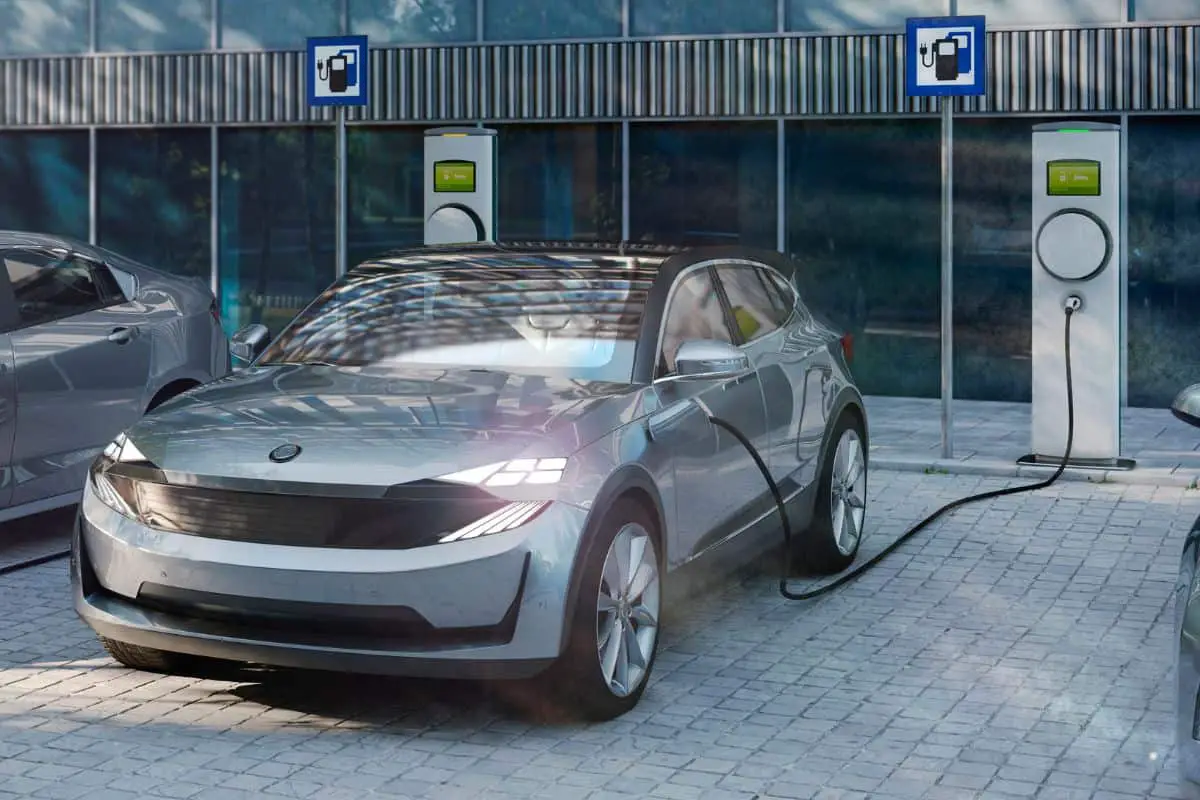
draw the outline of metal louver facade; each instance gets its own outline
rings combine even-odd
[[[371,56],[372,96],[369,108],[350,111],[354,121],[434,123],[489,121],[556,121],[614,119],[749,118],[926,113],[935,110],[931,102],[903,96],[903,34],[877,34],[558,43],[376,49]],[[0,60],[0,127],[281,124],[333,120],[331,111],[306,107],[302,52],[110,55]],[[960,107],[966,113],[1169,112],[1200,111],[1200,28],[1200,24],[999,31],[988,33],[989,91],[985,97],[964,99]]]

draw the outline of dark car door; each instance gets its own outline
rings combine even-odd
[[[17,322],[11,336],[18,395],[16,425],[11,458],[15,480],[11,502],[20,505],[81,490],[88,466],[97,451],[140,415],[151,358],[150,340],[134,324],[123,324],[112,312],[127,302],[118,284],[105,266],[74,254],[30,248],[8,248],[0,252],[5,266],[3,279],[16,304]]]
[[[735,532],[745,508],[766,491],[766,484],[743,446],[730,434],[708,423],[707,413],[731,422],[759,448],[766,448],[766,415],[758,377],[753,370],[735,377],[663,382],[656,386],[661,408],[650,421],[657,441],[667,441],[673,449],[675,484],[675,532],[680,539],[671,550],[686,558]],[[684,271],[676,280],[667,301],[660,343],[658,377],[667,377],[675,373],[675,354],[684,342],[698,339],[736,342],[710,265],[698,265]]]

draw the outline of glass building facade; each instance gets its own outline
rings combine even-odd
[[[985,13],[989,27],[989,94],[958,101],[955,127],[954,384],[958,399],[1030,400],[1031,125],[1055,119],[1123,123],[1127,141],[1123,268],[1126,272],[1127,403],[1164,407],[1180,386],[1200,379],[1200,360],[1191,344],[1200,298],[1200,79],[1192,55],[1200,50],[1200,0],[579,0],[41,0],[0,2],[0,227],[66,234],[91,240],[172,272],[210,277],[228,328],[259,321],[277,329],[335,277],[336,170],[333,116],[304,106],[304,37],[358,32],[371,36],[373,89],[369,108],[351,112],[348,136],[348,256],[351,264],[391,247],[421,244],[423,130],[446,124],[484,124],[499,130],[499,234],[501,238],[744,244],[784,250],[798,259],[803,295],[855,336],[855,371],[868,394],[937,397],[940,390],[940,165],[937,105],[902,96],[902,26],[906,16]]]

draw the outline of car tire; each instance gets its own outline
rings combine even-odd
[[[812,524],[796,541],[792,555],[793,567],[798,571],[829,575],[843,571],[853,563],[860,547],[866,511],[868,464],[865,430],[853,412],[843,411],[834,426],[820,469]]]
[[[172,675],[179,675],[200,677],[228,672],[233,665],[227,662],[201,656],[165,651],[117,641],[101,636],[100,642],[111,657],[124,666],[136,670]]]
[[[577,600],[566,630],[567,641],[563,653],[549,671],[550,684],[562,711],[587,721],[607,721],[622,715],[637,706],[652,673],[659,642],[664,557],[654,518],[641,503],[624,498],[613,505],[596,532],[585,544]],[[621,564],[637,560],[637,567],[622,571]]]

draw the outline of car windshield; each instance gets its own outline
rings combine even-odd
[[[631,382],[635,350],[649,288],[657,264],[629,257],[546,255],[452,258],[440,255],[366,263],[330,287],[296,318],[258,360],[258,364],[309,363],[388,370],[410,366],[491,369],[597,381]]]

